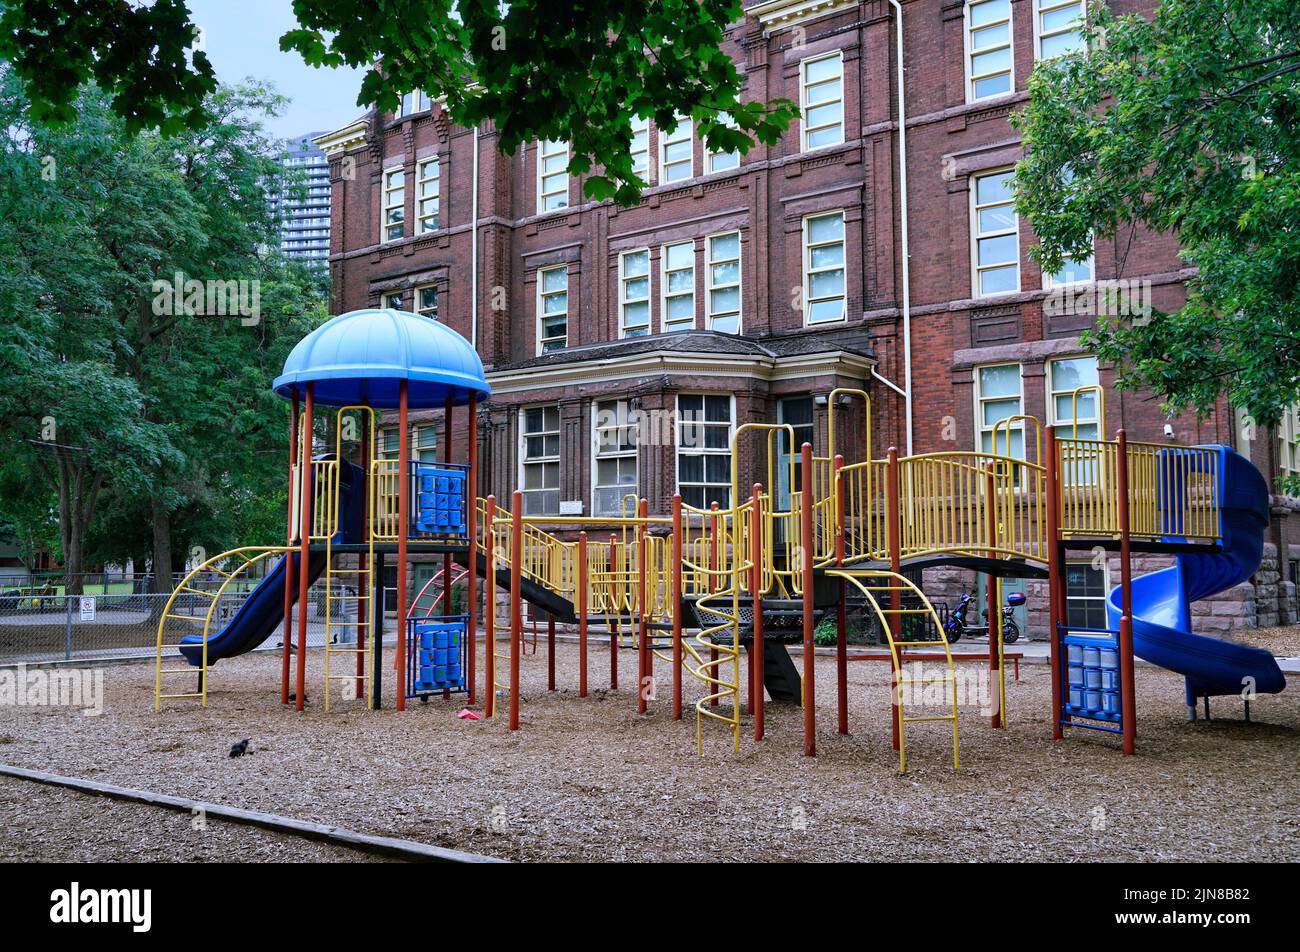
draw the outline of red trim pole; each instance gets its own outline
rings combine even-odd
[[[847,582],[841,578],[839,586],[839,597],[837,607],[837,642],[836,647],[838,732],[842,735],[848,735],[847,640],[847,611],[846,606]],[[844,536],[845,504],[842,489],[842,477],[840,472],[844,463],[843,456],[837,454],[833,461],[834,474],[833,482],[837,521],[835,534],[836,562],[837,566],[843,567],[845,560],[845,541]]]
[[[803,588],[803,648],[804,660],[803,687],[804,755],[811,757],[816,755],[815,734],[815,656],[814,633],[814,550],[812,492],[813,481],[812,470],[812,445],[805,442],[801,449],[802,490],[801,494],[801,532]]]
[[[709,518],[712,526],[710,549],[710,569],[714,572],[719,571],[721,567],[719,537],[721,529],[718,503],[714,500],[710,507],[712,514]],[[713,646],[710,650],[710,664],[709,669],[717,678],[718,670],[718,653],[717,648]],[[716,591],[719,581],[719,576],[710,574],[709,592]],[[716,708],[719,704],[719,700],[716,696],[709,701],[709,706]],[[711,684],[708,688],[710,694],[716,694]]]
[[[305,667],[307,632],[307,599],[309,584],[308,560],[310,543],[312,502],[311,494],[312,480],[312,451],[314,420],[314,383],[308,382],[305,387],[305,403],[302,427],[302,451],[300,469],[299,544],[300,548],[298,577],[299,585],[298,640],[295,707],[298,712],[304,710],[305,694]]]
[[[608,623],[610,640],[610,690],[618,690],[618,634],[616,618],[621,609],[621,605],[616,603],[610,606],[613,610],[609,617]],[[616,578],[616,553],[617,537],[612,532],[609,538],[608,565],[611,579]]]
[[[1048,425],[1044,430],[1046,513],[1046,537],[1043,542],[1047,546],[1049,617],[1049,647],[1051,678],[1052,720],[1052,738],[1057,741],[1063,737],[1062,672],[1060,633],[1059,625],[1062,619],[1063,605],[1059,596],[1061,570],[1058,450],[1054,426]]]
[[[453,439],[454,407],[450,392],[445,401],[444,418],[445,441],[444,450],[444,462],[450,465],[453,461]],[[452,556],[450,552],[445,552],[443,559],[443,615],[451,615],[453,611],[452,591],[453,587],[452,578]],[[444,689],[443,698],[449,698],[451,693],[449,689]]]
[[[891,446],[888,451],[886,510],[888,544],[890,557],[891,571],[897,574],[901,573],[901,507],[898,449]],[[892,746],[895,751],[900,750],[901,738],[901,660],[898,656],[900,650],[896,648],[891,653],[892,678],[891,703]],[[901,599],[896,578],[891,585],[890,603],[892,613],[889,620],[891,634],[896,647],[901,633],[901,616],[897,613],[901,608]]]
[[[1117,434],[1117,484],[1120,537],[1121,611],[1119,642],[1119,655],[1121,688],[1123,755],[1135,754],[1136,721],[1132,617],[1132,596],[1129,478],[1126,431],[1121,428]]]
[[[485,538],[484,543],[485,561],[484,608],[485,642],[485,669],[484,704],[486,717],[491,718],[495,713],[496,640],[496,561],[494,524],[496,515],[496,501],[494,495],[489,495],[485,502]]]
[[[581,531],[578,536],[577,551],[577,559],[578,563],[576,584],[577,592],[577,605],[579,632],[579,696],[585,698],[588,694],[588,585],[589,587],[587,536],[586,531]]]
[[[762,485],[757,483],[752,488],[750,534],[751,572],[750,589],[752,601],[752,645],[749,658],[751,699],[750,708],[754,718],[754,740],[759,741],[764,740],[765,730],[764,633],[761,599],[763,584],[763,548],[761,503]]]
[[[396,619],[397,637],[395,662],[396,684],[396,710],[405,711],[407,610],[406,600],[407,592],[406,576],[407,570],[407,538],[409,523],[409,507],[410,471],[408,415],[409,404],[407,379],[401,379],[399,387],[399,443],[398,510],[399,521],[397,545],[397,594]]]
[[[478,605],[477,534],[478,450],[477,427],[477,394],[471,393],[469,397],[467,447],[469,474],[466,494],[468,539],[467,592],[468,621],[466,639],[468,696],[467,701],[470,706],[474,705],[476,698],[476,668]]]
[[[994,634],[996,629],[999,641],[1001,637],[1001,621],[997,577],[988,573],[986,587],[986,619],[989,633],[988,688],[996,699],[991,717],[991,726],[996,729],[1005,726],[1001,709],[1001,692],[997,683],[999,672],[999,655],[996,649]],[[986,519],[989,547],[988,554],[991,559],[997,560],[996,544],[997,536],[996,482],[993,464],[988,464],[986,475]]]
[[[521,594],[522,566],[522,510],[523,506],[522,491],[515,490],[512,497],[510,612],[511,637],[509,727],[511,731],[519,729],[519,705],[520,657],[522,642],[522,617]]]
[[[281,686],[281,703],[286,706],[289,700],[290,670],[292,647],[292,628],[293,586],[296,580],[294,553],[286,551],[283,617]],[[292,546],[295,533],[294,527],[293,488],[295,462],[298,452],[298,432],[299,400],[296,391],[292,399],[292,412],[289,442],[289,461],[288,480],[289,486],[286,537],[286,546]]]
[[[671,575],[672,593],[672,655],[673,659],[672,720],[682,719],[682,677],[683,655],[682,641],[683,619],[683,518],[681,497],[679,493],[672,497],[672,571]]]
[[[638,573],[638,703],[638,714],[645,714],[647,709],[647,691],[653,691],[653,666],[648,645],[648,618],[647,545],[645,520],[648,513],[648,504],[646,498],[641,498],[637,505],[637,514],[638,520],[636,532]]]

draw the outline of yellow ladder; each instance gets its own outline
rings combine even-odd
[[[959,768],[957,704],[957,687],[952,653],[940,620],[931,603],[917,586],[903,575],[885,570],[833,569],[826,574],[849,581],[861,592],[876,615],[888,640],[893,662],[895,682],[892,689],[899,709],[899,773],[906,773],[906,725],[910,723],[947,721],[951,723],[954,769]],[[952,712],[942,715],[908,716],[904,707],[905,686],[945,684]],[[948,671],[943,676],[913,678],[907,677],[902,665],[908,658],[899,648],[943,647]],[[938,640],[896,642],[890,623],[891,617],[927,616],[938,636]],[[920,600],[921,608],[892,608],[882,606],[878,595],[884,595],[887,604],[892,603],[892,593],[899,593],[901,607],[903,595],[911,595]]]
[[[245,576],[249,569],[271,556],[284,554],[294,550],[284,546],[257,547],[249,546],[229,550],[206,560],[186,575],[170,595],[159,620],[156,638],[155,685],[155,710],[161,710],[163,700],[197,699],[206,707],[208,688],[208,641],[213,633],[214,619],[222,627],[226,621],[215,616],[223,595],[232,594],[231,586]],[[164,652],[196,645],[165,641],[169,621],[191,626],[201,623],[201,662],[199,666],[164,667]],[[181,675],[198,676],[198,690],[167,693],[163,690],[164,678],[173,678]],[[203,588],[201,579],[210,574],[216,577],[216,588]]]
[[[352,555],[338,554],[331,551],[327,554],[325,606],[325,712],[331,711],[331,687],[333,682],[353,685],[352,699],[359,697],[363,685],[370,684],[372,689],[365,692],[366,707],[373,710],[373,619],[375,609],[373,597],[367,597],[367,585],[373,579],[374,563],[372,551]],[[344,666],[344,674],[335,673],[331,662],[336,655],[351,662]],[[355,673],[355,658],[362,656],[362,675]],[[346,567],[340,563],[345,559],[354,559],[354,565]],[[397,689],[405,691],[405,685],[399,685]]]

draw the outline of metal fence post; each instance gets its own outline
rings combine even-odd
[[[72,596],[64,595],[66,614],[65,641],[65,661],[71,659],[72,635]]]

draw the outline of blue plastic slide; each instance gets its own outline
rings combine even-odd
[[[209,666],[219,660],[249,652],[261,645],[283,622],[285,574],[290,556],[282,556],[239,606],[225,626],[209,636],[207,659]],[[360,467],[345,461],[340,473],[339,529],[333,541],[341,543],[361,542],[363,536],[361,499],[364,475]],[[202,666],[202,635],[190,635],[182,638],[180,651],[191,666]],[[309,586],[325,570],[327,556],[324,551],[313,551],[308,556],[307,571]],[[295,584],[290,595],[296,604],[300,589]],[[300,553],[291,553],[295,569],[301,558]],[[316,459],[329,459],[333,455],[324,455]]]
[[[1132,579],[1134,655],[1185,676],[1189,708],[1201,697],[1242,694],[1248,687],[1257,693],[1279,693],[1287,683],[1274,657],[1264,650],[1191,633],[1191,603],[1228,589],[1248,579],[1261,565],[1264,533],[1269,521],[1269,493],[1263,475],[1245,458],[1226,446],[1218,446],[1221,511],[1221,551],[1177,555],[1175,566]],[[1109,627],[1118,629],[1121,612],[1121,590],[1117,585],[1109,594],[1107,605]],[[1179,469],[1169,466],[1169,474]]]

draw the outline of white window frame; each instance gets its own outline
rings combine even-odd
[[[530,512],[525,504],[525,515],[559,515],[559,501],[562,490],[562,432],[563,428],[558,404],[553,402],[519,407],[517,424],[518,436],[518,486],[526,501],[531,494],[543,492],[555,492],[557,502],[556,511],[542,513]],[[525,474],[529,465],[542,466],[545,472],[545,466],[552,463],[556,464],[557,476],[557,484],[554,489],[547,487],[537,490],[527,490]],[[545,437],[554,435],[557,439],[557,453],[553,455],[547,454],[534,458],[529,458],[527,454],[527,440],[529,436],[541,436],[545,442]],[[543,427],[545,427],[545,410],[554,410],[556,417],[556,430],[526,431],[527,415],[530,410],[543,410]]]
[[[1045,373],[1045,383],[1047,410],[1046,419],[1054,426],[1069,426],[1069,432],[1059,431],[1057,437],[1073,437],[1076,426],[1097,426],[1097,433],[1095,437],[1080,436],[1079,439],[1102,439],[1100,414],[1102,397],[1099,390],[1091,390],[1093,411],[1091,415],[1080,414],[1077,419],[1061,417],[1057,411],[1057,397],[1069,397],[1074,392],[1074,388],[1067,390],[1058,388],[1055,380],[1056,366],[1063,362],[1090,358],[1097,373],[1098,386],[1100,387],[1100,371],[1096,358],[1085,353],[1053,357],[1046,362]]]
[[[418,160],[416,164],[416,188],[415,193],[416,215],[416,224],[415,235],[423,234],[439,230],[441,226],[440,213],[441,163],[437,154]],[[424,187],[431,183],[433,187],[432,195],[424,195]],[[432,203],[432,212],[427,212],[425,203]],[[433,219],[433,227],[425,228],[426,222]],[[432,174],[425,174],[429,166],[432,166]]]
[[[721,333],[742,334],[744,329],[743,310],[743,240],[739,229],[705,236],[705,277],[706,281],[705,298],[705,327],[709,330],[715,330],[714,321],[718,314],[713,308],[713,292],[734,287],[737,293],[737,309],[734,313],[737,328],[733,331],[721,331]],[[713,265],[718,264],[725,264],[735,260],[737,272],[736,282],[715,284],[713,278]],[[736,237],[736,258],[714,258],[714,240],[732,236]],[[732,317],[732,312],[723,312],[722,317]]]
[[[720,394],[715,391],[687,391],[679,393],[675,402],[674,451],[674,484],[677,493],[681,493],[681,459],[684,451],[703,456],[726,456],[729,460],[728,473],[735,464],[732,458],[731,445],[736,426],[736,403],[734,394]],[[682,396],[695,397],[727,396],[729,403],[729,415],[727,449],[711,448],[702,445],[697,447],[685,447],[682,443],[682,417],[680,401]],[[707,497],[707,488],[723,486],[722,483],[692,482],[689,486],[702,486],[706,488],[706,494],[703,502],[706,509],[712,501]],[[721,427],[721,423],[707,423],[701,420],[690,422],[694,425]],[[725,487],[729,495],[732,488],[729,481]],[[730,508],[720,502],[720,509]],[[707,464],[706,463],[704,475],[707,480]]]
[[[1043,290],[1095,283],[1096,277],[1095,244],[1086,259],[1076,259],[1066,255],[1063,261],[1063,271],[1066,262],[1072,263],[1077,267],[1086,261],[1088,265],[1089,277],[1066,281],[1057,281],[1054,275],[1045,271],[1041,272],[1041,285]]]
[[[634,116],[632,120],[632,133],[633,137],[631,152],[633,163],[633,171],[639,175],[649,186],[654,184],[652,153],[650,142],[650,134],[651,124],[648,118]],[[636,160],[638,155],[644,155],[644,169],[639,168]],[[643,137],[643,146],[638,148],[637,141],[638,137]]]
[[[800,62],[800,135],[801,151],[805,152],[840,145],[846,141],[845,89],[844,65],[842,51],[838,50],[831,53],[805,59]],[[815,63],[835,59],[839,64],[839,97],[823,100],[810,104],[808,97],[808,67]],[[838,103],[840,107],[838,122],[827,123],[810,128],[806,122],[810,106],[817,107]],[[831,128],[835,125],[839,126],[840,135],[838,141],[825,143],[811,147],[808,142],[809,133]]]
[[[966,0],[963,6],[963,18],[964,72],[967,103],[982,102],[1013,94],[1016,89],[1014,23],[1014,12],[1011,0],[1007,0],[1007,15],[1005,20],[974,27],[971,22],[970,7],[986,0]],[[984,74],[978,77],[974,76],[972,70],[973,57],[978,53],[982,54],[1002,48],[1001,45],[985,47],[975,51],[972,45],[973,32],[977,29],[985,29],[999,22],[1006,22],[1008,37],[1006,46],[1008,50],[1009,66],[1007,71],[1009,87],[1006,91],[978,97],[975,94],[975,80],[999,74],[995,73]]]
[[[694,166],[694,123],[690,116],[678,118],[676,127],[670,132],[663,129],[659,129],[659,147],[658,152],[661,184],[687,181],[695,177]],[[667,161],[667,149],[671,146],[685,141],[690,147],[690,154],[688,160]],[[685,162],[688,174],[680,178],[672,178],[670,170],[681,166]]]
[[[969,177],[969,231],[972,298],[993,297],[1004,294],[1018,293],[1022,286],[1022,273],[1019,228],[1019,216],[1014,204],[1014,199],[983,204],[978,203],[978,182],[983,179],[1009,174],[1014,178],[1014,168],[1003,168],[984,171]],[[981,291],[980,276],[982,271],[1005,267],[1013,262],[1001,262],[982,265],[979,260],[979,240],[983,238],[1000,237],[1008,234],[1015,238],[1015,264],[1016,282],[1014,288],[985,293]],[[980,231],[979,212],[986,208],[993,208],[1008,205],[1012,210],[1014,221],[1009,229],[994,230],[985,234]]]
[[[1073,32],[1081,33],[1082,27],[1087,25],[1087,0],[1034,0],[1033,5],[1034,27],[1033,31],[1035,47],[1034,52],[1036,61],[1043,61],[1045,58],[1042,52],[1042,41],[1045,36],[1057,36]],[[1042,16],[1068,6],[1077,6],[1080,10],[1081,16],[1077,26],[1064,28],[1046,33],[1042,27]],[[1087,45],[1080,35],[1080,41],[1084,50]],[[1069,53],[1063,53],[1056,56],[1067,55]]]
[[[437,321],[441,306],[441,292],[436,284],[424,284],[416,287],[413,292],[413,311],[418,314]],[[434,291],[435,302],[432,307],[423,305],[421,299],[421,291],[430,290]]]
[[[643,336],[640,333],[629,335],[626,320],[626,308],[629,303],[646,303],[646,321],[644,325],[644,336],[653,332],[653,313],[652,298],[650,248],[630,249],[619,254],[618,267],[619,339],[631,336]],[[626,276],[626,260],[629,256],[642,253],[646,255],[646,275]],[[647,282],[646,297],[629,299],[626,293],[628,281],[639,280],[643,276]],[[641,331],[641,325],[632,330]]]
[[[847,218],[843,209],[834,209],[806,215],[802,222],[803,315],[804,326],[825,326],[846,322],[848,293]],[[843,263],[837,267],[824,267],[813,270],[811,260],[814,245],[809,242],[810,224],[814,219],[830,217],[837,215],[841,218],[842,232],[839,242],[843,247]],[[811,317],[813,300],[811,294],[812,274],[828,273],[838,270],[843,271],[843,290],[841,296],[841,313],[839,318],[812,322]],[[836,242],[818,242],[816,247],[830,246]],[[817,300],[834,300],[828,297]]]
[[[567,169],[570,156],[570,147],[568,141],[558,142],[543,140],[538,143],[536,160],[537,208],[538,214],[544,214],[569,207],[570,176]],[[562,154],[566,164],[563,173],[557,172],[545,173],[546,161]],[[563,188],[546,190],[545,179],[563,174]],[[547,208],[548,199],[554,196],[562,196],[562,204]]]
[[[537,293],[536,298],[537,321],[536,350],[538,355],[549,352],[546,345],[559,341],[558,346],[552,346],[551,350],[561,349],[568,346],[569,310],[568,306],[569,284],[569,277],[567,264],[553,267],[538,269],[536,276]],[[565,320],[565,334],[563,338],[554,337],[545,338],[545,323],[548,318],[553,318],[562,314]],[[546,274],[560,273],[564,275],[564,287],[562,291],[547,291],[545,287]],[[546,298],[553,298],[562,294],[565,300],[565,307],[563,311],[548,314],[545,310]]]
[[[1279,453],[1279,470],[1281,475],[1285,477],[1300,475],[1300,403],[1294,404],[1285,411],[1278,423],[1277,430],[1280,444]]]
[[[381,306],[385,308],[389,308],[400,311],[405,310],[404,306],[405,302],[405,291],[391,291],[385,292],[381,295]],[[395,305],[392,299],[396,298]]]
[[[660,277],[659,275],[661,331],[696,329],[698,306],[696,291],[697,276],[695,240],[690,240],[668,243],[660,247]],[[691,287],[689,291],[669,292],[669,249],[684,246],[690,247],[690,265]],[[681,298],[689,295],[691,302],[691,316],[688,323],[685,319],[669,322],[669,298]],[[675,268],[672,272],[685,272],[687,268]]]
[[[994,362],[973,367],[974,410],[976,431],[975,452],[996,455],[997,446],[992,439],[993,426],[984,424],[984,403],[1007,400],[1010,396],[985,396],[982,391],[981,371],[1014,366],[1017,370],[1018,392],[1016,398],[1019,409],[1012,416],[1025,416],[1024,379],[1023,364],[1009,361]],[[1009,455],[1015,456],[1011,452],[1011,433],[1021,433],[1022,454],[1020,459],[1025,459],[1027,453],[1024,420],[1015,420],[1010,425],[998,428],[998,435],[1007,434]],[[986,433],[990,435],[989,449],[985,449],[983,438]]]
[[[733,150],[726,152],[708,150],[705,157],[706,169],[706,174],[711,174],[739,169],[741,162],[741,156],[739,150]],[[718,121],[731,128],[736,128],[735,124],[730,114],[724,112],[718,114]],[[718,164],[720,160],[725,160],[725,164]]]
[[[397,118],[405,118],[431,109],[432,101],[422,89],[402,94],[397,114]],[[407,109],[408,97],[412,107]]]
[[[381,207],[380,242],[385,244],[401,240],[406,237],[405,199],[406,181],[404,166],[399,165],[382,170],[381,182]],[[391,223],[387,220],[391,209],[401,209],[401,222]],[[401,236],[389,237],[389,224],[401,225]],[[394,187],[391,183],[392,176],[399,173],[403,176],[401,185]],[[399,196],[398,201],[394,202],[390,200],[394,194]]]
[[[598,504],[600,489],[619,488],[624,484],[612,487],[599,484],[599,465],[602,460],[615,459],[619,460],[632,459],[637,480],[628,488],[639,497],[639,444],[639,424],[627,423],[626,428],[636,428],[637,433],[633,440],[634,448],[629,450],[621,449],[621,441],[615,450],[602,453],[600,436],[603,431],[624,429],[617,422],[612,426],[599,426],[601,406],[613,406],[616,415],[618,404],[628,406],[629,420],[634,412],[626,398],[619,397],[605,400],[593,400],[591,404],[592,421],[591,488],[591,512],[593,516],[618,516],[622,514],[622,497],[627,493],[620,493],[619,507],[615,512],[602,511]]]

